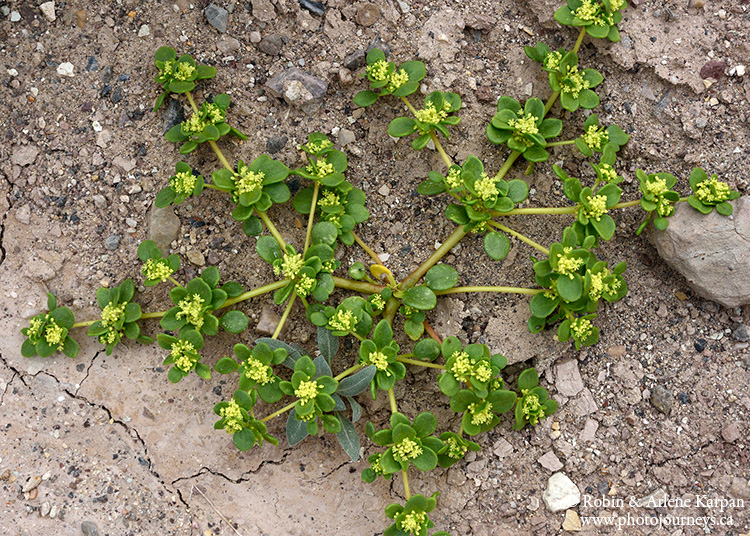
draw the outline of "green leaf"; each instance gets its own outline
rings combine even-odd
[[[324,327],[318,325],[317,336],[317,341],[321,354],[329,365],[330,364],[337,352],[339,347],[339,338],[333,335],[331,331]]]
[[[262,236],[258,238],[256,246],[256,251],[262,259],[269,263],[273,263],[274,260],[282,258],[281,250],[280,250],[278,242],[271,236]]]
[[[504,259],[509,252],[510,246],[509,238],[505,234],[491,231],[486,233],[484,239],[484,247],[485,251],[490,258],[497,261]]]
[[[584,89],[579,92],[578,102],[581,107],[585,109],[592,109],[598,106],[600,102],[599,98],[595,92],[589,89]]]
[[[288,443],[291,446],[295,445],[303,440],[309,435],[307,431],[305,421],[298,421],[296,418],[296,409],[292,409],[287,420],[286,432]]]
[[[432,267],[425,275],[425,283],[431,290],[436,291],[448,290],[457,284],[459,276],[456,269],[448,265],[443,264],[439,264]]]
[[[413,340],[417,340],[421,337],[424,332],[424,326],[423,321],[419,321],[412,318],[407,318],[404,322],[404,330],[409,337]]]
[[[449,204],[445,210],[445,214],[446,218],[455,223],[459,225],[464,225],[470,222],[469,218],[467,214],[466,208],[461,205],[455,204]]]
[[[553,313],[559,303],[559,300],[549,298],[542,293],[534,295],[530,302],[530,309],[533,316],[540,319],[544,319]]]
[[[215,364],[214,368],[218,373],[223,374],[229,374],[233,372],[237,369],[239,365],[233,358],[229,357],[223,357]]]
[[[50,316],[55,322],[59,326],[67,329],[71,329],[75,323],[75,319],[73,313],[69,308],[65,307],[59,307],[50,312]]]
[[[158,49],[154,55],[155,61],[164,62],[177,59],[176,51],[172,47],[163,46]]]
[[[508,182],[508,191],[507,196],[515,203],[519,203],[523,201],[527,198],[529,190],[528,186],[525,181],[518,179],[513,179]]]
[[[413,150],[420,150],[424,148],[429,142],[431,138],[430,134],[422,134],[413,140],[412,145]]]
[[[724,216],[730,216],[733,212],[733,206],[729,202],[725,201],[716,205],[716,211],[720,214]]]
[[[261,220],[257,217],[251,216],[243,222],[243,232],[248,236],[259,236],[262,232],[263,228]]]
[[[376,101],[378,97],[377,93],[371,90],[366,90],[360,92],[356,94],[353,100],[354,104],[361,107],[367,107],[371,105]]]
[[[62,351],[63,354],[70,358],[75,358],[79,352],[79,346],[77,342],[71,337],[67,336],[64,341]]]
[[[339,442],[342,448],[349,456],[352,461],[357,461],[359,457],[360,444],[359,437],[355,428],[351,421],[340,412],[336,412],[336,416],[339,420],[341,425],[341,430],[336,435]]]
[[[200,278],[213,289],[218,285],[220,278],[219,270],[214,266],[210,266],[205,269],[202,273]]]
[[[205,65],[197,65],[196,68],[197,72],[196,75],[196,79],[209,79],[215,77],[217,73],[217,71],[214,67]],[[213,102],[216,103],[216,97]],[[226,108],[226,106],[223,107]]]
[[[572,25],[574,17],[571,11],[567,6],[563,6],[556,11],[554,15],[555,20],[561,24],[566,25]]]
[[[417,129],[417,124],[413,119],[404,117],[398,117],[391,121],[388,128],[388,134],[394,137],[403,137],[414,133]]]
[[[221,326],[228,332],[237,334],[242,332],[247,328],[249,321],[248,317],[240,311],[232,310],[223,315],[219,321]]]
[[[566,275],[561,275],[557,280],[557,292],[559,293],[560,297],[570,302],[574,302],[581,298],[583,290],[583,281],[579,274],[574,274],[572,278]]]
[[[422,285],[408,289],[404,292],[402,300],[404,304],[419,310],[430,310],[435,307],[437,300],[436,295],[427,286]]]
[[[206,364],[198,362],[196,364],[195,371],[198,376],[205,380],[210,380],[211,374],[210,368]]]
[[[424,448],[421,454],[412,460],[413,465],[418,469],[422,471],[429,471],[433,469],[437,466],[437,456],[434,451],[428,448]]]
[[[312,237],[312,245],[323,243],[333,247],[338,237],[338,232],[336,226],[332,223],[328,221],[321,221],[313,226],[311,235]]]
[[[363,392],[368,388],[374,377],[377,370],[375,366],[371,365],[364,368],[352,375],[344,378],[339,382],[336,394],[342,396],[353,397]]]
[[[412,427],[417,434],[417,437],[422,438],[432,435],[435,431],[437,427],[437,419],[431,412],[425,412],[418,415],[415,419]]]
[[[599,220],[591,219],[590,222],[596,230],[599,235],[605,240],[610,240],[613,236],[615,232],[616,225],[612,217],[607,214],[603,214]]]
[[[561,120],[553,118],[547,118],[542,121],[539,127],[539,132],[544,138],[548,139],[553,138],[559,136],[562,130],[563,124]]]
[[[47,295],[47,307],[48,311],[53,311],[57,306],[57,300],[55,296],[52,293],[48,292]]]
[[[534,388],[539,384],[539,379],[537,371],[534,368],[530,368],[523,371],[519,376],[517,384],[519,390],[529,390]]]

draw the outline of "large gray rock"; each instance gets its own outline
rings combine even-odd
[[[692,288],[703,297],[730,308],[750,303],[750,197],[744,196],[732,202],[735,213],[729,217],[722,216],[714,211],[708,215],[700,214],[685,203],[679,205],[666,230],[652,232],[652,240],[662,258],[673,268],[685,277]]]
[[[153,240],[164,256],[169,253],[171,242],[175,240],[179,236],[180,228],[180,220],[175,214],[172,207],[157,208],[154,204],[149,212],[148,225],[148,239]]]
[[[285,94],[296,85],[291,82],[299,82],[304,88],[311,95],[312,99],[319,99],[323,97],[327,91],[328,85],[326,81],[315,77],[297,68],[292,67],[273,77],[266,83],[266,87],[273,96],[279,98],[284,98]]]

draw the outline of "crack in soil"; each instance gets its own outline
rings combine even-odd
[[[101,354],[101,350],[95,353],[91,360],[91,361],[86,370],[86,373],[83,379],[78,382],[78,387],[76,390],[75,395],[76,399],[79,395],[78,394],[87,378],[89,377],[90,371],[95,361]]]
[[[12,207],[11,198],[11,192],[13,184],[7,177],[3,177],[3,180],[8,184],[7,190],[5,194],[8,207],[8,209],[3,215],[1,220],[0,218],[0,266],[5,261],[6,257],[6,251],[4,246],[4,242],[5,224],[9,214]]]
[[[208,473],[220,477],[233,484],[238,484],[250,480],[251,475],[255,474],[262,470],[267,465],[283,465],[286,460],[291,453],[291,449],[288,449],[283,452],[282,458],[278,461],[270,460],[263,460],[257,469],[243,473],[239,478],[235,479],[232,478],[219,471],[203,466],[197,473],[190,475],[177,478],[171,482],[173,486],[179,482],[194,479],[204,474]]]

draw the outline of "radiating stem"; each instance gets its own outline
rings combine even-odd
[[[296,401],[287,405],[267,416],[259,420],[262,422],[266,422],[294,408]]]
[[[387,390],[389,399],[390,409],[392,413],[396,413],[398,410],[393,387]]]
[[[153,312],[142,314],[139,320],[149,319],[156,318],[160,318],[164,316],[168,311],[161,311],[159,312]],[[71,329],[75,328],[86,327],[93,325],[93,324],[101,319],[97,319],[95,320],[78,322],[73,324]]]
[[[512,151],[506,160],[504,164],[497,173],[494,178],[495,181],[502,179],[507,173],[510,169],[515,161],[521,154],[520,152],[516,151]]]
[[[545,147],[549,147],[560,146],[575,144],[575,140],[567,140],[563,141],[553,142],[546,143]]]
[[[339,381],[345,377],[350,375],[352,374],[363,367],[365,365],[359,364],[358,364],[351,367],[333,378],[338,381]]]
[[[445,366],[433,363],[416,360],[398,356],[396,360],[402,363],[416,365],[429,368],[434,368],[438,369],[445,370]]]
[[[258,215],[265,225],[271,234],[276,240],[280,246],[283,254],[286,250],[286,243],[281,235],[265,212],[260,211],[256,211]]]
[[[423,323],[425,329],[430,337],[437,341],[440,344],[442,344],[442,340],[441,338],[427,321],[425,320]]]
[[[402,289],[405,290],[412,287],[423,277],[425,273],[441,259],[466,235],[463,226],[459,226],[434,253],[415,270],[404,279],[401,284]]]
[[[389,324],[393,325],[393,321],[398,310],[400,303],[398,299],[392,297],[387,301],[385,310],[383,314],[383,318],[387,320]]]
[[[452,161],[445,151],[435,132],[431,130],[430,135],[436,149],[440,155],[447,167],[449,168],[453,165]]]
[[[183,285],[177,281],[171,276],[168,276],[167,279],[175,285],[179,287],[183,287]]]
[[[525,236],[503,225],[498,223],[491,220],[487,220],[488,224],[501,230],[515,237],[529,245],[548,255],[549,255],[549,250]]]
[[[313,227],[315,211],[320,185],[319,181],[315,181],[314,184],[313,194],[306,235],[305,240],[303,252],[303,257],[306,252],[309,246],[311,239],[312,227]]]
[[[405,104],[410,111],[410,112],[416,116],[417,111],[414,107],[410,102],[407,97],[401,97],[401,99]]]
[[[404,485],[405,495],[405,496],[408,501],[411,497],[409,486],[408,476],[407,475],[407,471],[402,469],[403,485]]]
[[[246,292],[234,298],[226,300],[220,309],[222,309],[257,296],[282,288],[288,284],[290,280],[288,279],[284,279],[257,288]]]
[[[350,231],[356,243],[374,260],[376,264],[383,265],[383,263],[378,256],[354,231]]]
[[[476,292],[487,292],[510,293],[532,295],[534,295],[545,291],[545,289],[534,289],[518,287],[494,286],[465,286],[461,287],[456,287],[446,290],[433,292],[437,295],[441,295]]]
[[[569,207],[552,207],[530,208],[517,208],[506,212],[494,211],[490,211],[490,213],[493,217],[523,214],[541,214],[554,215],[573,214],[578,210],[578,206],[571,206]]]
[[[640,199],[632,201],[619,203],[613,206],[610,210],[612,209],[623,208],[640,205],[641,201],[641,199]],[[687,200],[687,196],[686,198],[680,198],[678,202]]]
[[[298,294],[293,292],[285,310],[272,336],[272,339],[277,339],[285,323],[288,318]]]
[[[575,44],[573,50],[574,53],[578,53],[584,37],[586,33],[586,28],[582,27],[580,31],[579,35]]]
[[[371,294],[380,293],[385,287],[381,285],[376,285],[361,281],[355,281],[335,276],[333,276],[334,283],[336,287],[359,292],[365,294]]]

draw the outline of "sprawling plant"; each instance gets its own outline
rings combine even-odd
[[[408,472],[450,467],[481,447],[471,439],[498,426],[504,413],[513,412],[516,430],[535,425],[558,409],[532,367],[520,373],[513,387],[504,376],[507,360],[483,344],[463,345],[457,337],[440,338],[428,320],[441,295],[461,293],[512,293],[531,296],[528,328],[534,333],[556,325],[559,341],[571,341],[577,349],[598,342],[597,311],[602,303],[619,301],[627,292],[624,262],[611,267],[597,256],[599,242],[611,240],[616,232],[615,209],[639,206],[647,213],[639,234],[652,218],[655,228],[665,229],[677,203],[686,202],[702,213],[732,214],[731,201],[739,196],[725,183],[696,167],[688,178],[693,194],[683,198],[673,189],[678,180],[670,173],[637,171],[641,198],[623,202],[617,154],[630,137],[617,125],[601,125],[597,114],[590,114],[574,139],[557,140],[564,130],[562,118],[549,117],[558,101],[567,112],[595,108],[600,100],[594,90],[604,79],[596,70],[580,66],[578,52],[585,35],[617,41],[624,0],[569,0],[554,16],[560,23],[581,28],[572,50],[552,50],[544,42],[524,50],[548,75],[552,94],[545,102],[533,96],[522,103],[510,96],[502,96],[486,129],[487,138],[506,159],[500,166],[469,155],[464,162],[454,162],[441,145],[461,118],[462,100],[456,93],[433,91],[417,109],[410,99],[427,73],[424,63],[410,60],[398,66],[377,49],[369,51],[364,76],[371,86],[354,97],[355,104],[366,108],[385,98],[399,98],[411,115],[392,119],[387,132],[394,137],[411,137],[414,150],[435,147],[446,167],[429,173],[417,190],[420,194],[446,197],[445,217],[457,226],[428,259],[400,280],[359,236],[355,227],[369,218],[365,193],[347,180],[347,158],[324,133],[311,133],[302,148],[308,161],[294,170],[265,154],[231,164],[216,143],[226,136],[247,137],[226,123],[231,101],[225,93],[198,105],[191,94],[198,80],[213,78],[217,71],[165,46],[156,51],[157,82],[163,85],[155,110],[172,94],[185,96],[193,115],[166,133],[167,139],[180,144],[179,152],[187,155],[207,143],[222,167],[203,173],[181,160],[154,202],[159,206],[175,205],[210,188],[226,194],[232,218],[240,223],[245,234],[256,238],[256,254],[269,264],[268,275],[276,280],[248,291],[239,282],[223,281],[217,267],[209,267],[191,281],[178,281],[180,258],[160,251],[152,241],[143,242],[137,250],[146,286],[171,285],[167,310],[142,313],[131,280],[96,292],[101,319],[76,323],[71,311],[49,294],[48,311],[33,317],[24,332],[22,355],[47,357],[58,351],[75,358],[79,349],[70,332],[85,325],[110,354],[124,337],[148,344],[154,340],[142,334],[139,321],[159,318],[158,346],[163,349],[169,380],[176,383],[192,373],[209,380],[213,369],[201,353],[205,339],[223,330],[237,335],[248,327],[248,318],[237,306],[248,300],[267,294],[285,310],[271,337],[233,346],[232,355],[214,361],[213,372],[236,377],[237,387],[230,398],[215,405],[215,428],[230,433],[237,448],[244,451],[265,442],[278,444],[265,423],[286,413],[286,439],[291,446],[311,435],[334,433],[352,461],[360,457],[360,440],[354,425],[362,415],[358,395],[387,396],[392,414],[388,429],[366,424],[366,436],[375,448],[361,477],[368,482],[401,474],[407,503],[387,505],[384,514],[394,522],[384,532],[387,536],[426,535],[438,495],[411,495]],[[458,270],[439,261],[468,234],[482,234],[485,254],[494,261],[507,257],[511,236],[538,251],[531,261],[536,287],[458,286]],[[518,207],[529,197],[527,182],[510,174],[520,156],[528,162],[527,174],[549,159],[551,148],[569,145],[592,161],[593,176],[582,180],[553,165],[569,204],[561,207]],[[394,387],[407,376],[407,365],[437,369],[436,382],[460,422],[457,430],[445,430],[429,410],[410,418],[399,411]],[[513,229],[515,218],[537,214],[567,215],[573,222],[562,229],[559,241],[546,247]],[[278,338],[296,303],[317,330],[318,355]],[[304,242],[288,244],[268,214],[270,207],[290,203],[293,210],[308,218]],[[335,250],[357,244],[373,259],[370,268],[357,261],[343,270]],[[334,372],[331,368],[342,337],[354,338],[354,349],[338,361],[345,369]],[[303,184],[293,199],[286,181],[291,175]],[[393,325],[403,325],[406,338],[394,332]],[[265,406],[281,402],[282,406],[270,412]],[[351,292],[341,300],[336,288]]]

